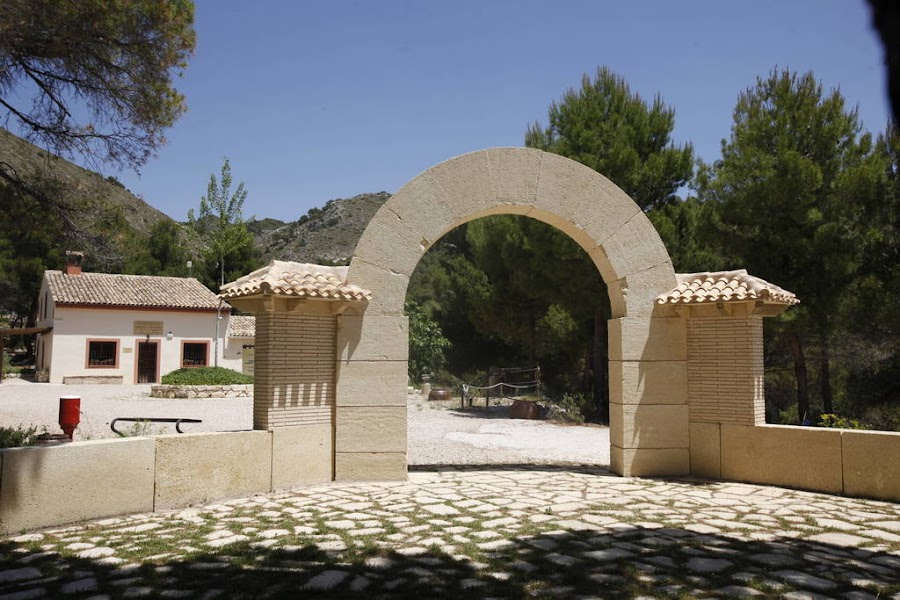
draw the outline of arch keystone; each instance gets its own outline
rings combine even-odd
[[[531,208],[535,203],[538,197],[538,189],[541,163],[545,154],[539,150],[516,148],[496,148],[487,154],[492,190],[495,202],[502,206],[510,205]]]

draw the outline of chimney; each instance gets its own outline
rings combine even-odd
[[[66,259],[65,275],[77,276],[82,274],[82,265],[84,257],[84,252],[76,251],[65,251]]]

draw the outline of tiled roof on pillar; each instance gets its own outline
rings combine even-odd
[[[348,267],[334,267],[305,263],[272,260],[268,265],[221,287],[220,297],[224,299],[233,299],[268,294],[287,297],[345,301],[360,301],[370,299],[372,292],[346,282]]]
[[[796,295],[764,280],[748,274],[745,269],[740,270],[683,274],[676,274],[677,288],[658,296],[656,300],[656,304],[709,304],[733,302],[762,301],[768,304],[794,305],[800,302]]]

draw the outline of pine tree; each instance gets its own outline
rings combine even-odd
[[[569,89],[560,100],[552,103],[548,112],[549,125],[545,128],[536,122],[529,127],[525,137],[526,146],[562,155],[582,163],[611,179],[645,210],[674,201],[676,191],[690,180],[693,170],[693,149],[689,143],[678,147],[672,140],[675,112],[657,95],[649,105],[639,94],[632,92],[625,79],[602,66],[593,78],[584,75],[580,89]]]
[[[780,322],[790,346],[795,371],[799,420],[811,419],[807,348],[816,347],[818,357],[819,392],[825,413],[833,411],[833,393],[831,381],[831,339],[835,331],[835,315],[850,279],[858,272],[866,247],[866,206],[874,201],[880,175],[871,136],[862,131],[855,109],[849,109],[838,89],[826,93],[812,73],[799,74],[786,70],[772,72],[738,97],[730,139],[723,141],[722,158],[703,170],[698,178],[701,198],[718,204],[720,242],[734,265],[745,266],[751,273],[797,292],[802,304],[784,315]]]

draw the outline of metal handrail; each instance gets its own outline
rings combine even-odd
[[[164,423],[175,423],[175,428],[178,433],[184,433],[180,427],[182,423],[202,423],[202,419],[180,418],[143,418],[122,417],[113,419],[110,423],[111,430],[118,435],[124,435],[114,427],[118,421],[139,422]]]

